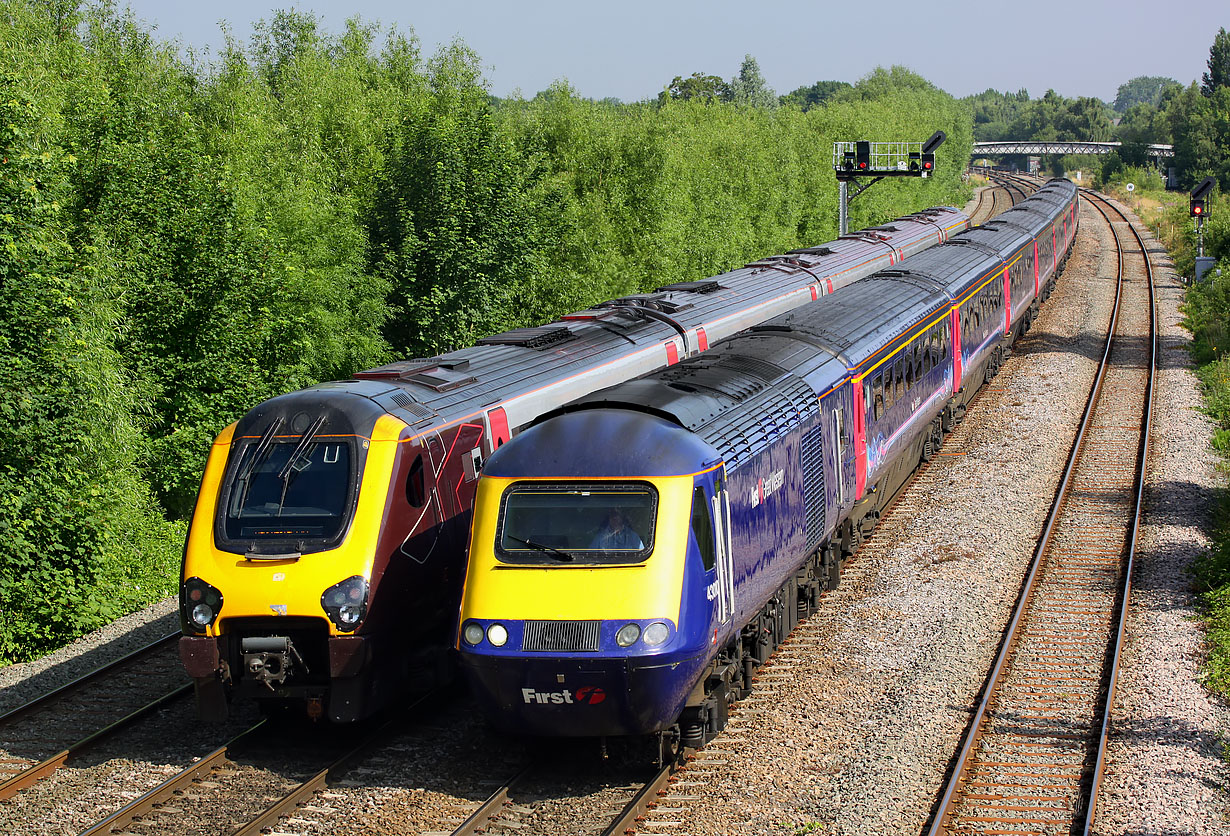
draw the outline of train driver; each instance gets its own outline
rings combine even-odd
[[[643,543],[637,532],[627,525],[627,519],[620,508],[610,508],[605,523],[592,540],[590,548],[596,550],[617,550],[638,551],[643,548]]]

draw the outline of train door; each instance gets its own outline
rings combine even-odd
[[[714,493],[711,499],[716,548],[718,622],[725,625],[731,620],[733,613],[733,594],[734,578],[733,559],[731,543],[730,508],[724,467],[718,473],[714,481]]]
[[[846,435],[844,410],[840,402],[831,413],[831,441],[833,456],[835,480],[835,491],[836,503],[838,507],[844,507],[846,502],[845,471],[844,465],[846,459],[847,439]]]

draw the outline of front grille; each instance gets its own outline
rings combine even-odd
[[[561,651],[570,652],[585,651],[594,652],[599,650],[600,628],[601,621],[526,621],[522,650],[529,651]]]

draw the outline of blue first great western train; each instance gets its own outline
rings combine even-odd
[[[587,395],[546,414],[490,457],[479,480],[457,642],[462,664],[488,717],[498,726],[519,733],[586,736],[657,735],[690,746],[702,745],[724,726],[729,702],[749,689],[753,670],[838,579],[842,562],[873,528],[881,512],[922,460],[928,459],[1047,299],[1077,230],[1078,190],[1068,180],[1055,180],[993,221],[811,303],[758,324],[677,365]]]

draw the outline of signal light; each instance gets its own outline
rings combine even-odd
[[[860,171],[868,171],[870,167],[870,141],[856,141],[856,169]]]
[[[1189,213],[1192,218],[1201,218],[1207,216],[1209,207],[1206,204],[1207,197],[1213,188],[1216,182],[1214,178],[1207,177],[1191,191],[1190,196]]]
[[[855,166],[855,153],[852,151],[846,151],[843,155],[843,166],[846,171],[852,171]]]
[[[922,170],[925,172],[930,172],[934,170],[935,162],[935,155],[932,153],[923,153],[921,158],[922,162]]]

